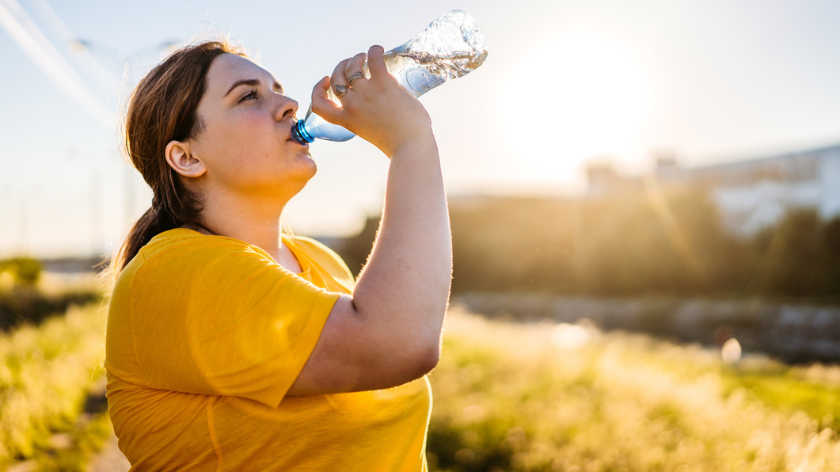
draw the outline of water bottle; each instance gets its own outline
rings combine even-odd
[[[473,18],[466,12],[459,10],[453,10],[433,21],[426,29],[404,44],[385,53],[384,58],[387,69],[398,81],[404,87],[416,97],[420,96],[448,80],[461,77],[480,66],[488,55],[482,32],[475,26]],[[292,128],[292,138],[302,144],[312,143],[315,139],[342,142],[350,139],[356,135],[342,127],[328,122],[311,111],[311,104],[304,120],[299,120]],[[327,96],[337,103],[339,102],[331,86]],[[365,76],[370,77],[367,62],[363,68]]]

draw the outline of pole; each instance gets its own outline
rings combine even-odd
[[[100,178],[98,169],[94,171],[91,177],[90,200],[90,217],[91,245],[92,255],[97,256],[99,255],[100,245],[99,237],[101,236],[100,232],[101,222],[101,214],[98,196],[99,196],[98,188]]]
[[[24,189],[19,208],[18,240],[18,255],[22,257],[27,256],[29,252],[29,234],[28,227],[29,225],[27,207],[28,207],[27,200],[28,198],[26,189]]]

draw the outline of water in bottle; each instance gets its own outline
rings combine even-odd
[[[488,55],[482,32],[475,26],[472,18],[466,11],[454,10],[445,14],[431,23],[425,30],[404,44],[385,53],[384,60],[388,71],[395,76],[399,83],[416,97],[420,96],[448,80],[461,77],[480,66]],[[310,143],[316,139],[322,139],[332,141],[347,141],[356,135],[340,126],[332,124],[312,112],[311,105],[305,119],[297,122],[292,129],[292,137],[302,144]],[[328,92],[329,99],[339,102],[331,86]],[[366,62],[362,70],[369,77],[368,66]]]

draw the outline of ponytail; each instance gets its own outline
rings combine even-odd
[[[117,253],[112,265],[114,271],[114,275],[118,275],[125,267],[136,255],[142,247],[146,244],[155,236],[171,228],[164,229],[156,210],[152,207],[143,214],[135,223],[131,229],[128,236]]]

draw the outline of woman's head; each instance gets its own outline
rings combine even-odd
[[[205,92],[196,110],[202,125],[201,133],[184,140],[176,138],[168,143],[164,153],[168,165],[185,180],[188,186],[202,194],[210,206],[214,201],[232,197],[237,199],[258,198],[261,204],[273,205],[280,201],[280,209],[314,174],[316,167],[309,154],[308,146],[302,146],[291,138],[291,131],[298,108],[297,102],[284,95],[282,87],[271,73],[247,58],[231,54],[223,54],[214,60],[206,74]]]
[[[202,223],[202,211],[208,202],[227,192],[264,193],[269,184],[288,181],[292,183],[288,191],[296,193],[315,172],[306,147],[287,141],[298,104],[285,96],[270,73],[247,58],[242,49],[223,40],[198,43],[178,50],[149,72],[139,83],[130,97],[124,125],[126,154],[154,192],[153,206],[135,224],[112,264],[116,273],[122,270],[144,245],[158,233],[184,225]]]

